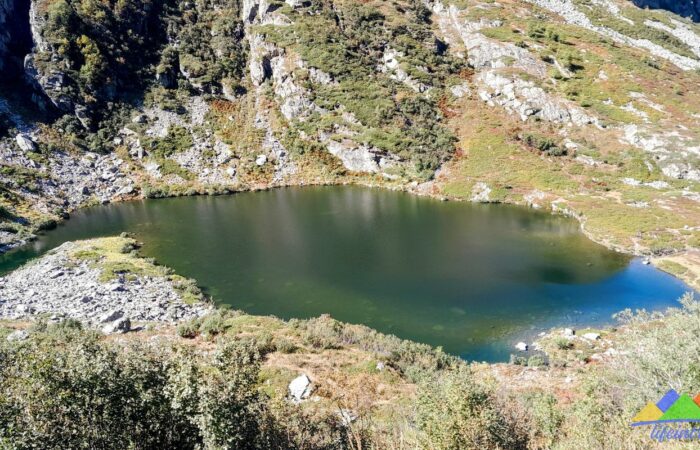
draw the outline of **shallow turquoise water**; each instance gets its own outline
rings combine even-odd
[[[131,232],[146,244],[141,251],[184,275],[198,280],[217,301],[254,314],[273,314],[283,318],[304,318],[327,313],[346,322],[362,323],[387,333],[443,347],[448,351],[469,359],[493,361],[507,359],[515,343],[552,326],[612,323],[611,314],[626,308],[660,309],[672,305],[688,289],[682,282],[634,259],[610,251],[584,238],[575,221],[518,207],[445,202],[395,192],[355,187],[315,187],[283,189],[221,197],[195,197],[131,202],[86,209],[24,249],[0,257],[0,274],[66,241]]]

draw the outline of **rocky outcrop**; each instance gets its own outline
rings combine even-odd
[[[524,121],[531,117],[555,123],[573,124],[579,126],[598,123],[597,119],[587,114],[581,109],[564,100],[552,96],[546,93],[542,88],[535,86],[533,82],[525,81],[516,77],[510,77],[491,71],[478,74],[477,79],[481,86],[478,92],[479,97],[492,106],[499,105],[509,111],[517,114]]]
[[[38,10],[39,6],[37,1],[32,1],[29,13],[29,24],[34,47],[31,52],[24,57],[24,69],[27,77],[34,85],[36,89],[45,95],[54,107],[63,112],[74,112],[77,106],[72,98],[64,92],[68,84],[67,74],[55,68],[62,66],[57,62],[63,59],[58,53],[54,52],[50,45],[43,37],[43,30],[45,26],[45,20]],[[57,63],[51,65],[52,68],[44,71],[40,70],[34,62],[38,54],[45,54],[45,58]],[[36,97],[37,103],[43,109],[47,108],[42,98]]]
[[[402,69],[400,64],[399,59],[404,57],[403,53],[402,53],[390,48],[386,48],[384,52],[378,70],[383,73],[389,73],[391,78],[404,84],[416,92],[421,93],[428,91],[430,87],[412,78],[406,71]]]
[[[526,0],[541,7],[549,10],[561,16],[566,22],[595,32],[610,38],[619,43],[645,50],[657,57],[665,59],[684,70],[692,70],[700,68],[700,61],[681,55],[675,53],[661,46],[646,39],[638,39],[627,36],[615,30],[605,27],[596,25],[580,10],[576,6],[571,0]]]
[[[191,305],[184,302],[182,297],[168,277],[162,276],[132,274],[105,281],[103,277],[101,263],[84,259],[79,255],[81,250],[86,251],[87,242],[67,242],[44,256],[0,279],[0,319],[17,319],[43,314],[76,319],[101,328],[109,325],[112,332],[127,327],[125,320],[136,321],[154,321],[171,322],[198,317],[209,311],[210,306],[202,303]],[[121,238],[108,238],[116,240]]]
[[[478,71],[474,78],[479,98],[490,105],[504,107],[507,111],[517,114],[524,122],[530,118],[557,123],[578,125],[598,124],[598,120],[570,102],[550,95],[531,81],[526,81],[508,68],[515,68],[537,79],[544,79],[548,76],[546,64],[527,50],[508,43],[499,42],[488,38],[479,32],[483,29],[500,26],[502,22],[483,19],[477,22],[472,22],[466,19],[461,11],[453,5],[448,7],[437,1],[432,6],[442,34],[449,43],[464,45],[469,64]],[[457,94],[462,94],[462,90],[458,90]]]
[[[358,145],[353,141],[348,139],[341,142],[333,140],[327,141],[327,147],[330,153],[339,158],[347,169],[355,172],[382,173],[386,175],[385,171],[389,170],[397,164],[398,159],[392,155],[382,151],[376,148],[365,145]]]

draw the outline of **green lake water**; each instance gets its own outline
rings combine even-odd
[[[253,314],[272,314],[282,318],[306,318],[328,313],[342,321],[362,324],[408,339],[440,346],[467,359],[494,361],[507,359],[517,341],[527,340],[552,326],[579,326],[612,323],[611,314],[626,308],[660,309],[673,305],[688,288],[682,282],[637,260],[608,250],[584,237],[574,220],[512,206],[443,202],[396,192],[356,187],[312,187],[283,189],[218,197],[195,197],[139,201],[89,208],[75,213],[69,221],[23,248],[0,257],[0,274],[66,241],[133,232],[144,245],[142,252],[183,275],[196,279],[216,301]]]

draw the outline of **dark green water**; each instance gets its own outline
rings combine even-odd
[[[389,191],[352,187],[288,188],[223,197],[195,197],[134,202],[92,208],[78,212],[66,223],[24,249],[0,258],[0,272],[6,271],[66,241],[132,232],[145,244],[142,252],[186,276],[197,279],[217,301],[251,313],[303,318],[329,313],[342,321],[365,324],[381,331],[435,345],[466,358],[491,361],[507,359],[515,343],[552,326],[610,323],[612,314],[624,308],[663,308],[673,304],[687,289],[683,283],[640,262],[607,250],[584,237],[573,220],[510,206],[443,202]]]

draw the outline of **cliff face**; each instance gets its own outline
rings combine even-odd
[[[7,24],[9,20],[13,5],[12,0],[0,0],[0,72],[5,68],[5,59],[7,55],[8,46],[10,39],[9,30]]]
[[[700,0],[633,0],[634,4],[641,8],[662,9],[672,12],[691,19],[696,22],[700,21]]]
[[[32,42],[31,33],[29,29],[28,15],[30,2],[29,0],[0,0],[0,79],[7,81],[22,77],[24,56],[30,52],[32,47]]]

